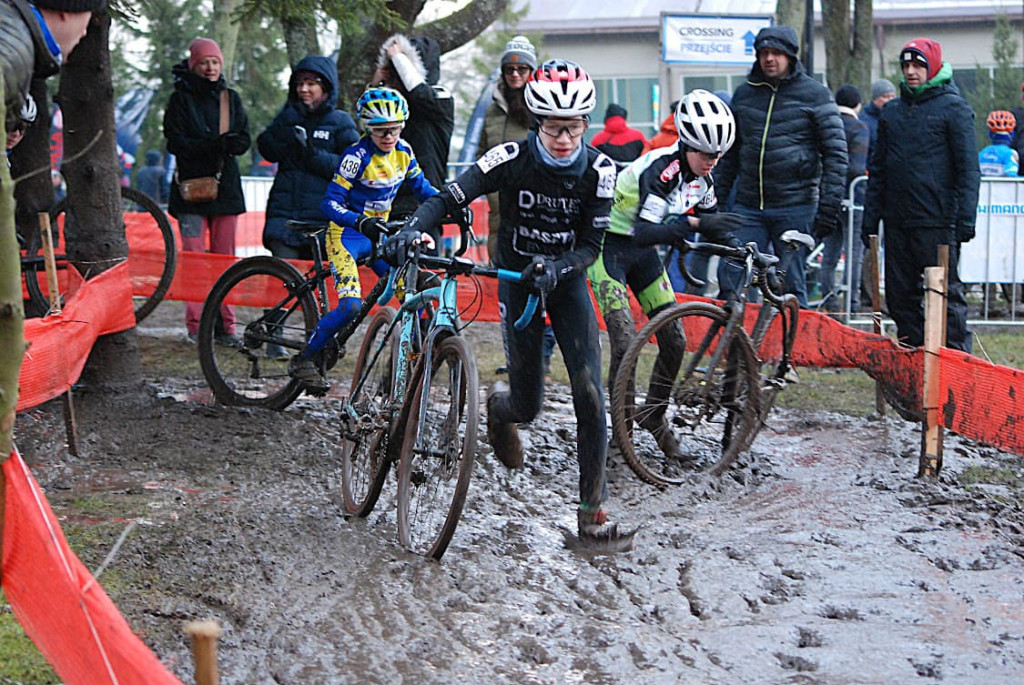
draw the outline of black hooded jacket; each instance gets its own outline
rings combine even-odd
[[[268,127],[257,139],[258,150],[263,157],[279,164],[266,206],[266,221],[263,238],[265,245],[272,239],[294,246],[304,245],[306,238],[285,226],[286,219],[323,220],[320,206],[329,182],[339,165],[342,152],[360,137],[349,113],[334,108],[337,97],[337,71],[331,59],[321,56],[306,56],[296,65],[289,81],[287,101]],[[311,112],[298,98],[296,74],[303,71],[319,74],[325,81],[326,100]],[[305,144],[296,129],[297,125],[305,131]]]
[[[737,122],[736,142],[716,168],[714,174],[720,197],[727,197],[738,176],[737,203],[757,209],[778,208],[799,205],[818,204],[818,216],[837,216],[846,190],[847,152],[844,126],[830,90],[806,74],[801,64],[791,55],[791,71],[774,86],[764,75],[759,62],[755,62],[745,83],[737,87],[730,105]],[[790,27],[780,26],[762,30],[758,37],[778,31],[780,42],[788,44],[782,32]]]
[[[238,93],[227,87],[224,77],[212,82],[191,72],[185,59],[171,68],[175,79],[173,92],[168,102],[164,117],[164,131],[168,151],[176,156],[176,173],[172,181],[168,212],[176,218],[184,214],[195,214],[207,216],[236,215],[246,212],[237,158],[248,150],[251,144],[247,116]],[[218,198],[210,202],[190,203],[183,200],[179,191],[179,180],[217,175],[219,168],[221,173]],[[219,132],[220,110],[220,93],[225,90],[229,93],[229,119],[228,134],[221,136]]]

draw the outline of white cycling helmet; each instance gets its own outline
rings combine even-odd
[[[678,104],[674,116],[674,120],[681,142],[688,148],[711,154],[725,154],[735,142],[736,126],[734,117],[729,107],[718,97],[709,91],[698,89],[686,95]]]
[[[525,88],[525,102],[530,112],[539,117],[564,117],[585,116],[592,112],[596,104],[596,96],[593,82],[587,72],[574,62],[556,59],[547,61],[538,67]]]

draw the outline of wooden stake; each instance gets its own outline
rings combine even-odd
[[[218,685],[219,679],[216,662],[217,658],[217,641],[223,632],[216,621],[194,621],[185,625],[184,629],[185,633],[191,636],[193,643],[193,652],[195,663],[195,679],[196,685]]]
[[[61,314],[61,309],[59,285],[57,277],[55,258],[49,214],[45,212],[38,213],[41,237],[50,306],[49,315]]]
[[[77,430],[77,422],[73,399],[72,390],[70,386],[63,396],[64,414],[66,430],[66,436],[69,449],[69,453],[73,456],[81,456],[78,449]]]
[[[879,251],[879,240],[877,235],[870,235],[868,252],[871,259],[870,267],[872,276],[871,289],[873,329],[876,334],[881,335],[883,331],[882,326],[882,311],[880,286]],[[880,416],[884,416],[886,404],[880,383],[876,381],[875,385],[876,389],[875,398],[876,413]]]
[[[940,401],[939,394],[939,351],[943,345],[945,300],[946,293],[942,290],[944,275],[942,267],[927,267],[925,271],[925,308],[923,398],[923,407],[925,416],[922,428],[922,446],[919,466],[918,477],[936,477],[941,469],[943,440],[942,427],[939,418]]]

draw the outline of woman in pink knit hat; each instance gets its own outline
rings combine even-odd
[[[206,252],[206,234],[209,233],[209,250],[214,253],[234,254],[237,217],[246,211],[237,158],[251,147],[247,116],[238,93],[227,87],[223,74],[223,56],[217,42],[207,38],[195,38],[189,48],[189,56],[173,67],[174,89],[165,111],[164,128],[168,151],[176,157],[176,170],[171,185],[168,211],[180,224],[183,251]],[[210,201],[188,201],[181,196],[180,185],[185,180],[209,176],[219,177],[217,196]],[[216,343],[236,346],[234,314],[229,306],[221,310],[222,325],[217,328]],[[187,302],[186,307],[186,325],[189,342],[197,341],[202,302]],[[228,105],[225,133],[221,131],[221,101],[225,92]]]

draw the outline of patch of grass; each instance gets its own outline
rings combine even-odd
[[[1009,468],[977,465],[965,468],[957,477],[962,485],[1000,485],[1016,489],[1024,487],[1024,478],[1019,471]]]
[[[0,591],[0,683],[16,685],[56,685],[61,681],[20,626],[6,602],[5,596]]]

